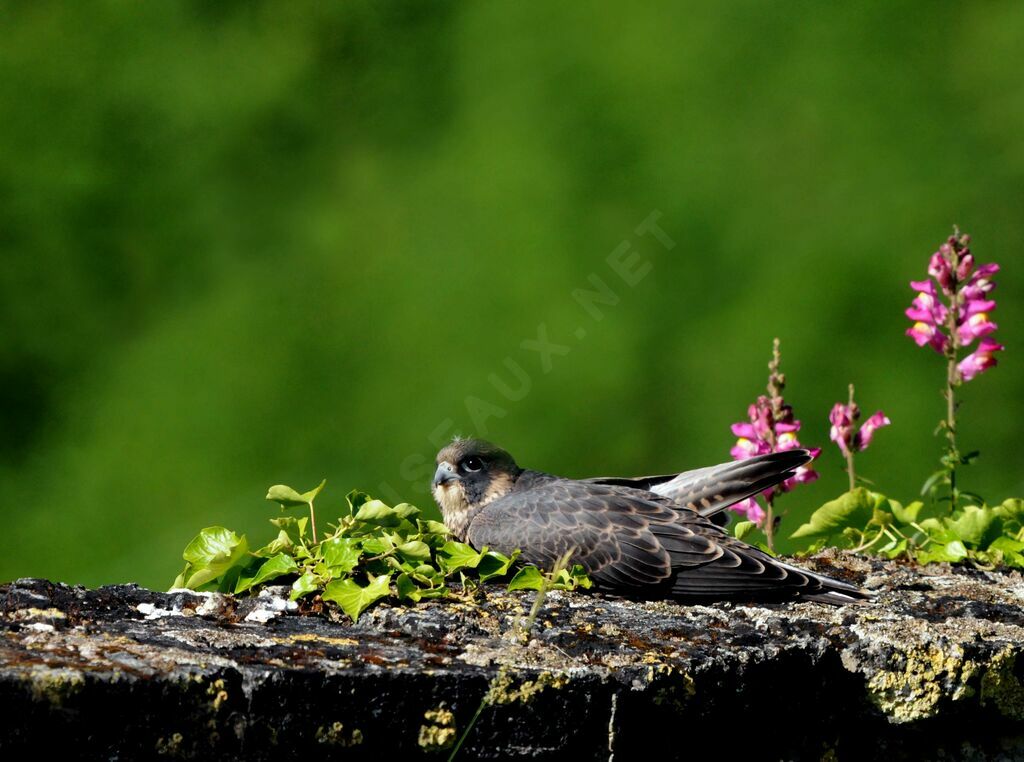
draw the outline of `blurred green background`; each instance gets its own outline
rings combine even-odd
[[[827,413],[853,380],[866,414],[883,407],[895,422],[859,460],[859,470],[893,495],[910,499],[935,465],[941,445],[931,432],[943,412],[941,358],[904,337],[911,279],[923,278],[928,256],[957,223],[972,234],[978,259],[999,262],[1000,366],[965,387],[961,442],[984,453],[964,481],[993,500],[1024,492],[1020,450],[1024,285],[1024,5],[1016,3],[619,3],[186,2],[141,4],[121,0],[98,3],[9,2],[0,7],[0,386],[3,397],[0,481],[5,527],[0,579],[32,575],[90,584],[131,581],[164,588],[179,570],[181,549],[199,528],[219,523],[259,538],[275,507],[263,500],[266,486],[280,481],[306,490],[326,475],[321,524],[352,487],[434,508],[426,490],[436,438],[485,433],[530,466],[577,476],[663,472],[728,460],[733,423],[763,388],[773,336],[778,336],[804,443],[824,446],[820,481],[786,496],[786,534],[814,507],[846,489],[841,459],[828,439]],[[593,274],[616,293],[598,321],[572,296]],[[650,273],[630,288],[605,260],[623,240]],[[562,353],[548,358],[526,347],[542,323]],[[673,249],[634,229],[656,209]],[[488,378],[519,392],[511,402]]]

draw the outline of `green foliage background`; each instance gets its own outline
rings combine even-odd
[[[433,431],[488,434],[527,465],[572,475],[659,473],[728,459],[729,429],[764,385],[772,336],[781,337],[789,389],[807,444],[827,445],[827,412],[854,380],[866,414],[882,406],[894,421],[859,463],[882,491],[909,501],[937,461],[942,361],[903,336],[909,286],[955,221],[972,233],[980,261],[1000,261],[998,336],[1008,347],[998,368],[964,387],[962,443],[984,452],[964,483],[994,501],[1024,492],[1020,450],[1024,289],[1024,6],[1019,3],[600,3],[222,2],[138,3],[112,0],[100,3],[15,2],[0,6],[0,387],[3,396],[0,480],[6,536],[0,579],[34,575],[90,584],[132,580],[165,587],[180,567],[180,550],[202,526],[264,526],[267,484],[313,485],[327,475],[335,497],[354,487],[427,506]],[[654,269],[596,322],[570,296],[595,273],[616,284],[604,258],[625,239]],[[840,459],[829,445],[820,464],[822,480],[789,496],[786,535],[815,507],[846,489]],[[520,347],[544,323],[551,340],[572,348],[544,373],[537,353]],[[491,373],[516,386],[508,356],[529,373],[529,392],[510,403],[487,380]],[[670,251],[632,231],[653,209],[678,245]],[[502,408],[480,432],[465,404],[472,396]]]

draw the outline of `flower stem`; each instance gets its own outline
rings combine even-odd
[[[317,544],[317,536],[315,516],[314,508],[312,499],[308,504],[310,509],[311,527],[312,537],[314,545]]]
[[[960,301],[957,280],[960,261],[959,229],[954,227],[954,236],[957,242],[950,247],[950,257],[951,282],[948,287],[949,305],[947,316],[947,327],[949,338],[946,349],[947,365],[947,373],[945,395],[947,403],[947,414],[944,424],[947,440],[946,467],[948,471],[948,481],[950,489],[950,511],[956,512],[958,499],[956,473],[960,458],[956,438],[956,417],[957,405],[955,395],[955,388],[960,382],[958,367],[958,350],[959,346],[958,331]]]
[[[851,492],[855,489],[856,481],[854,463],[854,455],[852,441],[846,448],[847,471],[849,478],[849,488]],[[851,415],[855,405],[854,394],[854,384],[849,384],[849,408]],[[852,432],[852,428],[853,424],[851,422],[851,434],[850,439],[853,439]]]
[[[776,452],[778,443],[775,431],[775,426],[784,416],[782,391],[785,385],[785,376],[780,373],[781,355],[779,338],[775,337],[773,343],[773,350],[772,359],[769,364],[769,378],[767,390],[771,406],[771,423],[766,434],[766,439],[770,447],[770,452]],[[765,495],[767,508],[764,523],[764,531],[768,548],[774,552],[774,538],[776,519],[774,508],[775,491],[770,491]]]

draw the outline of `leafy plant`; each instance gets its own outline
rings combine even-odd
[[[590,588],[591,582],[579,565],[544,576],[534,567],[515,568],[518,550],[509,556],[484,548],[478,551],[466,544],[453,540],[443,523],[421,517],[419,509],[407,503],[391,506],[355,490],[346,496],[347,511],[330,526],[333,530],[318,540],[315,531],[314,501],[324,487],[324,482],[304,494],[280,484],[270,488],[266,499],[279,503],[283,512],[294,507],[308,507],[311,515],[297,518],[286,514],[270,520],[278,530],[276,538],[263,547],[249,551],[247,539],[223,527],[206,527],[187,545],[183,553],[185,566],[172,586],[237,594],[253,593],[270,583],[290,582],[292,600],[313,594],[336,604],[354,621],[376,601],[389,597],[410,604],[433,598],[473,598],[482,583],[511,576],[507,583],[509,590],[530,589],[536,590]]]
[[[872,553],[890,558],[909,558],[921,563],[938,562],[968,562],[982,568],[990,568],[1001,564],[1024,569],[1024,499],[1010,499],[997,506],[967,505],[950,514],[944,509],[942,515],[927,515],[936,508],[917,501],[906,506],[882,494],[859,487],[820,507],[791,537],[808,542],[801,552],[814,552],[827,545]]]

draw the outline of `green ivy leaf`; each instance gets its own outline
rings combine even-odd
[[[302,494],[301,497],[302,501],[306,504],[312,503],[322,490],[326,484],[326,477],[319,484],[318,486],[313,489]]]
[[[336,602],[348,616],[355,622],[364,610],[378,600],[389,595],[390,575],[382,575],[377,577],[365,587],[361,586],[352,579],[337,580],[329,583],[326,587],[322,596],[324,600]]]
[[[310,593],[316,592],[321,586],[319,577],[315,574],[311,572],[306,572],[293,582],[290,597],[291,600],[296,600]]]
[[[413,562],[421,562],[430,560],[431,552],[430,547],[425,543],[418,540],[406,542],[396,546],[396,551],[403,559]]]
[[[985,547],[1002,534],[1002,519],[990,507],[965,506],[960,514],[952,519],[946,519],[945,524],[964,544],[976,547]]]
[[[408,503],[400,503],[392,509],[400,518],[410,520],[416,518],[420,513],[420,509]]]
[[[355,520],[377,526],[386,527],[393,527],[399,525],[404,517],[394,508],[388,506],[380,500],[373,499],[362,504],[355,515]]]
[[[525,566],[517,572],[508,584],[507,589],[510,591],[525,589],[538,590],[545,584],[545,578],[537,567],[531,566]]]
[[[303,495],[287,485],[275,485],[270,487],[266,496],[267,500],[279,503],[282,508],[286,508],[300,506],[307,506],[308,502]]]
[[[916,501],[904,507],[902,504],[895,500],[888,500],[890,510],[898,522],[905,525],[909,525],[917,521],[918,516],[924,504],[920,501]]]
[[[756,526],[756,523],[752,521],[738,521],[733,529],[734,537],[739,540],[743,540]]]
[[[487,551],[480,560],[476,567],[481,583],[497,577],[502,577],[508,574],[511,567],[520,553],[517,549],[510,557],[495,551]]]
[[[424,535],[436,535],[442,537],[447,537],[449,533],[446,526],[441,522],[431,520],[417,519],[417,527],[420,533]]]
[[[363,504],[371,500],[370,496],[358,490],[352,490],[346,495],[346,500],[349,510],[349,514],[353,516]]]
[[[183,552],[183,558],[188,564],[190,574],[183,584],[190,589],[195,589],[221,576],[234,566],[245,559],[248,549],[245,536],[239,537],[233,532],[223,527],[215,526],[205,528],[188,544]]]
[[[281,553],[268,559],[260,565],[253,576],[243,575],[239,577],[233,591],[237,594],[245,591],[256,585],[260,584],[287,574],[298,572],[298,567],[293,557],[284,553]]]
[[[1001,505],[994,508],[997,514],[1008,520],[1014,521],[1020,523],[1024,523],[1024,499],[1016,498],[1005,500]]]
[[[420,588],[408,574],[400,574],[395,581],[396,590],[399,598],[404,601],[419,602],[421,598]]]
[[[362,541],[362,546],[365,553],[375,556],[390,553],[394,548],[394,543],[388,538],[384,536],[377,536],[375,537],[368,537]]]
[[[811,515],[808,521],[800,527],[791,535],[792,539],[804,538],[827,537],[839,533],[846,527],[863,528],[872,518],[876,501],[864,487],[858,487],[836,499],[824,504]]]
[[[319,549],[324,562],[334,573],[348,573],[354,570],[358,564],[362,553],[361,542],[353,538],[333,538],[320,544]]]
[[[293,544],[300,545],[305,543],[306,537],[306,529],[309,520],[308,516],[299,517],[289,516],[282,516],[270,519],[270,523],[277,527],[286,534]]]
[[[478,552],[466,543],[450,540],[443,545],[437,552],[437,561],[439,566],[447,575],[464,568],[476,568],[484,556],[484,552]]]

